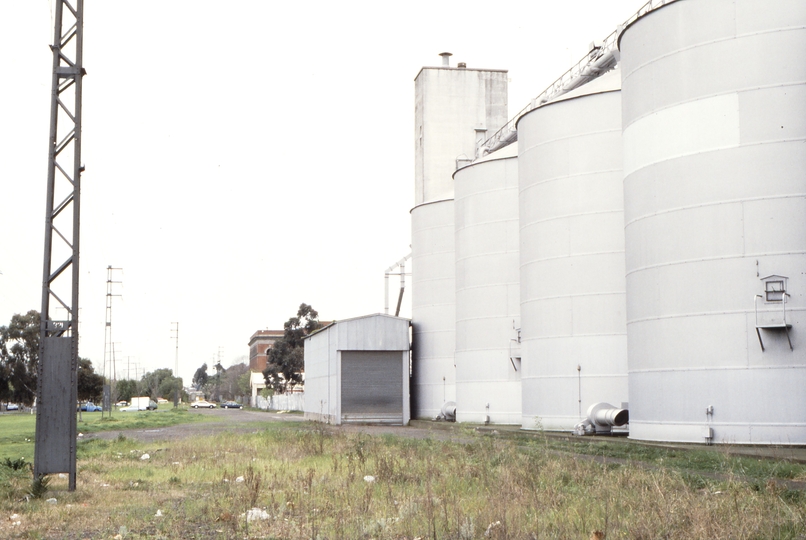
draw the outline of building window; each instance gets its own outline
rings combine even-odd
[[[780,280],[775,281],[771,280],[772,281],[766,281],[765,285],[766,301],[769,302],[781,302],[785,293],[784,281]]]

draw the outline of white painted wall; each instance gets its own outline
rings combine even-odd
[[[289,394],[279,394],[268,397],[268,398],[258,395],[255,402],[255,407],[265,410],[284,411],[303,411],[305,397],[304,393],[293,393]]]
[[[425,67],[418,74],[415,83],[415,205],[453,197],[452,173],[456,170],[455,159],[462,154],[469,158],[474,158],[477,136],[487,137],[507,122],[507,72],[503,70],[488,70],[435,67]],[[477,128],[485,131],[476,132]]]

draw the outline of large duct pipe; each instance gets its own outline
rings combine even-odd
[[[477,158],[485,156],[513,143],[517,140],[516,119],[525,113],[552,100],[556,99],[574,89],[586,84],[615,68],[620,58],[618,50],[603,52],[598,58],[593,59],[577,74],[572,77],[561,87],[554,86],[554,91],[547,90],[542,98],[536,99],[498,132],[489,139],[482,142],[477,151]],[[502,133],[508,125],[509,133]],[[496,142],[491,140],[498,136]]]
[[[610,433],[613,426],[618,427],[625,425],[629,422],[629,414],[628,409],[618,408],[608,403],[602,402],[591,405],[588,409],[586,419],[579,423],[574,428],[574,434],[578,435]]]
[[[604,54],[588,65],[575,77],[569,81],[562,87],[561,91],[554,95],[551,99],[555,99],[560,96],[599,77],[616,66],[618,59],[618,55],[611,51]]]
[[[452,401],[447,401],[442,406],[439,414],[436,418],[436,420],[442,420],[454,422],[456,419],[456,402]]]
[[[589,410],[588,414],[594,424],[598,426],[607,426],[608,428],[612,426],[623,426],[628,422],[629,416],[628,410],[613,407],[606,403],[600,403],[599,405],[604,407],[596,409],[592,412]]]
[[[480,157],[483,157],[511,144],[517,140],[517,132],[514,128],[514,123],[511,129],[508,133],[501,136],[500,140],[491,145],[487,148],[484,148]]]
[[[403,297],[405,288],[405,258],[400,263],[400,287],[398,299],[395,314],[398,318],[400,311]]]

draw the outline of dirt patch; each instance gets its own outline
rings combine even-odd
[[[212,409],[210,410],[191,410],[189,414],[198,414],[208,417],[208,421],[187,423],[161,428],[120,430],[116,430],[84,434],[83,440],[95,438],[110,440],[122,435],[127,438],[143,442],[150,442],[164,440],[176,440],[194,437],[215,435],[224,432],[249,433],[260,429],[267,424],[279,422],[303,422],[303,415],[250,410],[224,409]],[[391,435],[421,439],[430,438],[441,440],[459,440],[464,439],[452,430],[428,426],[390,426],[368,425],[350,425],[336,426],[328,425],[325,429],[347,433],[365,433],[373,435]]]

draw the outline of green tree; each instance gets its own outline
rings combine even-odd
[[[220,400],[221,398],[220,390],[222,381],[222,376],[226,373],[226,369],[221,365],[220,360],[213,366],[216,371],[215,375],[208,382],[212,385],[214,389],[212,393],[212,399],[216,400]]]
[[[267,366],[263,373],[267,386],[279,393],[284,393],[303,383],[304,359],[304,337],[321,327],[318,317],[318,313],[309,305],[304,303],[299,306],[296,317],[291,317],[284,325],[284,336],[275,342],[268,351]]]
[[[173,398],[173,390],[178,383],[180,389],[182,383],[181,378],[174,377],[171,369],[163,368],[144,374],[137,386],[137,391],[139,396],[148,396],[155,400],[160,397],[171,399]]]
[[[137,395],[137,381],[130,379],[118,380],[116,386],[117,399],[126,401],[131,403],[131,398]]]
[[[237,381],[237,386],[239,394],[243,396],[247,396],[251,394],[251,371],[248,370],[240,376]]]
[[[172,402],[174,398],[176,390],[179,390],[181,401],[181,395],[183,387],[182,378],[170,376],[162,379],[159,386],[158,395]]]
[[[79,358],[77,377],[77,393],[79,401],[101,401],[103,394],[103,390],[104,380],[102,375],[96,373],[91,361],[85,358]]]
[[[209,377],[207,371],[207,365],[205,362],[201,367],[196,370],[192,379],[192,383],[196,390],[200,390],[207,384]]]
[[[9,325],[0,327],[0,400],[19,402],[26,405],[33,404],[37,388],[37,372],[39,357],[40,325],[40,314],[35,310],[31,310],[24,315],[14,314]]]
[[[220,384],[220,394],[223,399],[233,400],[237,397],[248,394],[248,390],[244,392],[240,383],[241,379],[245,374],[248,378],[250,372],[247,363],[241,362],[231,366],[224,371]]]

